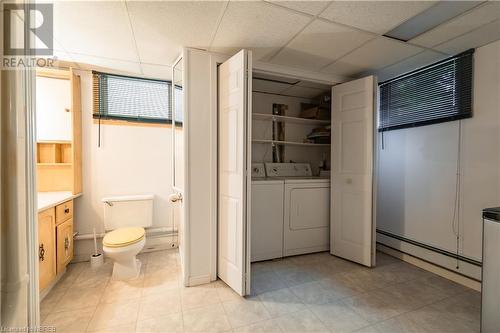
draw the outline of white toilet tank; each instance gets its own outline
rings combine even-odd
[[[124,227],[144,227],[144,228],[152,226],[153,214],[153,203],[154,195],[132,195],[130,196],[125,196],[107,197],[102,199],[104,206],[104,225],[106,230],[112,230]]]

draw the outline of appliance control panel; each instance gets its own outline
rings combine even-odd
[[[311,167],[309,163],[265,163],[266,173],[268,177],[312,177],[312,172]]]
[[[265,178],[266,176],[265,170],[264,163],[252,163],[252,167],[251,174],[252,178]]]

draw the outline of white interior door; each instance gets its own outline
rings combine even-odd
[[[374,265],[373,247],[374,241],[374,228],[372,215],[372,202],[373,194],[372,189],[374,105],[374,94],[375,82],[373,76],[363,78],[332,87],[332,129],[331,214],[331,254],[368,266]]]
[[[248,135],[251,131],[249,127],[251,123],[250,119],[251,65],[251,57],[247,50],[242,50],[219,66],[218,81],[219,106],[218,125],[218,185],[218,276],[240,295],[244,296],[250,292],[250,234],[248,225],[250,210],[248,209],[250,199],[248,195],[249,187],[250,165]]]

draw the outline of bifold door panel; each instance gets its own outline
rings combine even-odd
[[[331,254],[368,266],[373,266],[372,256],[374,240],[374,230],[372,214],[373,148],[374,104],[374,77],[371,76],[332,87],[332,136],[331,205]]]
[[[248,184],[246,172],[248,165],[247,152],[248,100],[249,96],[248,87],[249,60],[247,51],[243,50],[219,66],[218,75],[218,144],[219,148],[218,159],[219,168],[218,173],[218,268],[218,276],[240,295],[246,295],[249,288],[249,275],[248,268],[250,259],[247,228],[247,204],[251,198],[247,198]]]

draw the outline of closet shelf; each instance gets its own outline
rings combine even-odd
[[[260,120],[267,120],[281,122],[285,122],[298,124],[309,125],[328,125],[330,124],[330,120],[324,120],[310,119],[297,117],[283,116],[268,114],[257,113],[253,113],[253,119]]]
[[[253,139],[252,142],[256,144],[269,144],[286,145],[305,146],[311,147],[312,146],[325,147],[330,146],[330,144],[326,144],[308,143],[299,142],[287,141],[266,140],[264,140],[266,139]]]

